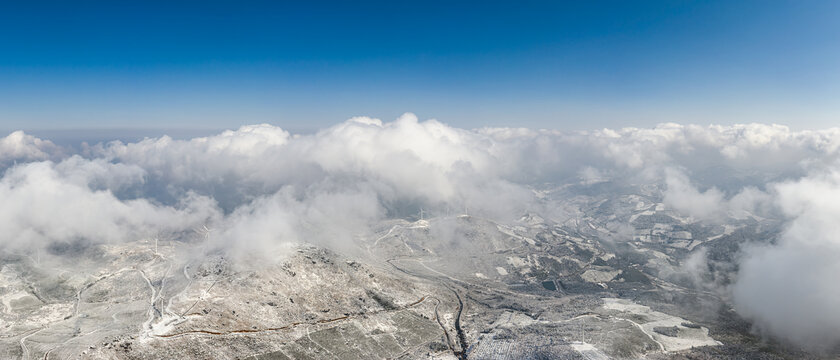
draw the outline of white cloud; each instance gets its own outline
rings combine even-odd
[[[727,209],[724,203],[724,194],[714,187],[702,192],[696,189],[685,174],[672,169],[667,169],[665,182],[667,187],[664,198],[664,203],[668,206],[693,217],[706,220],[723,218]]]
[[[205,222],[217,216],[215,204],[209,197],[186,196],[179,207],[158,206],[144,199],[120,201],[108,190],[94,190],[70,177],[62,176],[53,162],[35,162],[9,169],[0,182],[0,226],[3,230],[2,245],[9,248],[44,247],[57,242],[69,242],[80,241],[96,243],[118,242],[133,239],[156,232],[178,232]]]
[[[792,131],[784,126],[755,124],[726,126],[663,124],[651,129],[627,128],[580,132],[510,128],[458,129],[433,120],[421,121],[409,113],[390,123],[360,116],[312,134],[294,135],[272,125],[245,126],[213,136],[182,140],[163,137],[128,143],[98,144],[75,156],[47,141],[17,131],[0,140],[0,167],[5,169],[0,182],[0,248],[42,248],[54,242],[84,241],[98,243],[132,240],[161,232],[182,233],[205,224],[215,229],[207,245],[241,256],[277,254],[292,242],[314,242],[336,248],[352,248],[353,237],[367,232],[370,224],[388,216],[407,216],[422,208],[430,212],[469,208],[469,213],[499,219],[515,218],[527,211],[541,213],[548,218],[569,213],[562,204],[535,197],[532,187],[583,182],[612,181],[625,185],[665,185],[664,202],[671,208],[704,221],[720,221],[729,216],[776,216],[790,224],[777,245],[748,249],[733,291],[738,309],[768,332],[799,342],[812,338],[831,340],[840,339],[840,320],[830,306],[840,290],[832,278],[840,265],[837,220],[840,216],[840,178],[837,171],[840,130]]]
[[[3,138],[0,138],[0,168],[10,165],[13,161],[32,161],[49,159],[59,154],[59,148],[54,144],[47,140],[43,140],[27,134],[22,131],[16,131]]]
[[[760,329],[800,344],[823,348],[840,341],[840,314],[837,310],[837,300],[840,296],[840,283],[836,278],[840,271],[840,205],[840,172],[833,171],[827,174],[816,174],[800,180],[775,185],[776,204],[791,221],[776,245],[750,248],[740,266],[738,279],[733,288],[734,299],[738,311],[756,322]]]

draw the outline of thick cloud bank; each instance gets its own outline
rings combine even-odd
[[[791,221],[776,245],[752,249],[742,262],[738,280],[734,288],[734,298],[739,312],[754,319],[762,330],[775,334],[780,334],[800,344],[820,348],[837,342],[840,335],[840,312],[836,309],[840,296],[840,283],[836,280],[840,271],[840,173],[833,171],[827,174],[814,175],[797,181],[778,184],[774,187],[777,205]]]
[[[192,241],[239,256],[272,256],[282,253],[288,244],[302,241],[352,251],[355,238],[366,235],[371,224],[386,218],[415,216],[420,209],[437,216],[464,211],[505,222],[530,211],[549,219],[564,220],[559,200],[541,197],[538,190],[568,184],[591,184],[608,181],[626,185],[651,185],[661,190],[665,205],[698,221],[720,223],[731,217],[757,216],[776,218],[787,224],[777,244],[747,249],[731,292],[738,311],[769,333],[802,343],[813,339],[826,344],[840,339],[840,317],[834,306],[840,295],[840,283],[833,278],[840,270],[840,175],[837,158],[840,147],[840,129],[796,132],[777,125],[706,126],[663,124],[651,129],[629,128],[579,132],[509,128],[458,129],[433,120],[423,121],[408,113],[391,123],[360,116],[309,135],[292,134],[272,125],[253,125],[207,137],[179,141],[165,136],[132,143],[115,142],[85,146],[77,153],[18,131],[0,139],[0,248],[12,251],[46,251],[58,244],[103,244],[161,236]]]

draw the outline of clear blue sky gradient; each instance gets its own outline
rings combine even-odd
[[[654,125],[660,122],[715,124],[774,122],[801,129],[840,125],[840,1],[672,1],[469,2],[433,1],[334,2],[179,2],[121,1],[1,2],[0,14],[0,130],[14,129],[235,128],[242,124],[266,122],[293,129],[312,129],[332,124],[357,114],[390,120],[406,111],[461,127],[504,126],[568,129]]]

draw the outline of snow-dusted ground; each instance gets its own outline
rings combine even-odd
[[[577,351],[587,360],[607,360],[610,358],[605,354],[592,345],[588,343],[577,341],[571,343],[572,348]]]
[[[613,316],[632,323],[660,345],[663,351],[679,351],[701,346],[711,346],[722,345],[719,341],[714,340],[709,334],[709,330],[704,327],[694,328],[686,327],[682,324],[690,322],[679,317],[652,310],[647,306],[637,304],[628,299],[604,298],[604,309],[617,311]],[[667,336],[654,331],[655,327],[674,327],[675,325],[678,329],[677,337]]]

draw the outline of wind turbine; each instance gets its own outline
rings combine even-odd
[[[585,335],[584,324],[582,320],[581,321],[579,324],[580,333],[581,339],[581,343],[585,343]]]
[[[201,235],[203,234],[205,238],[205,241],[209,241],[211,232],[215,230],[208,228],[205,224],[204,226],[203,224],[201,229],[194,229],[194,230],[197,234]]]

